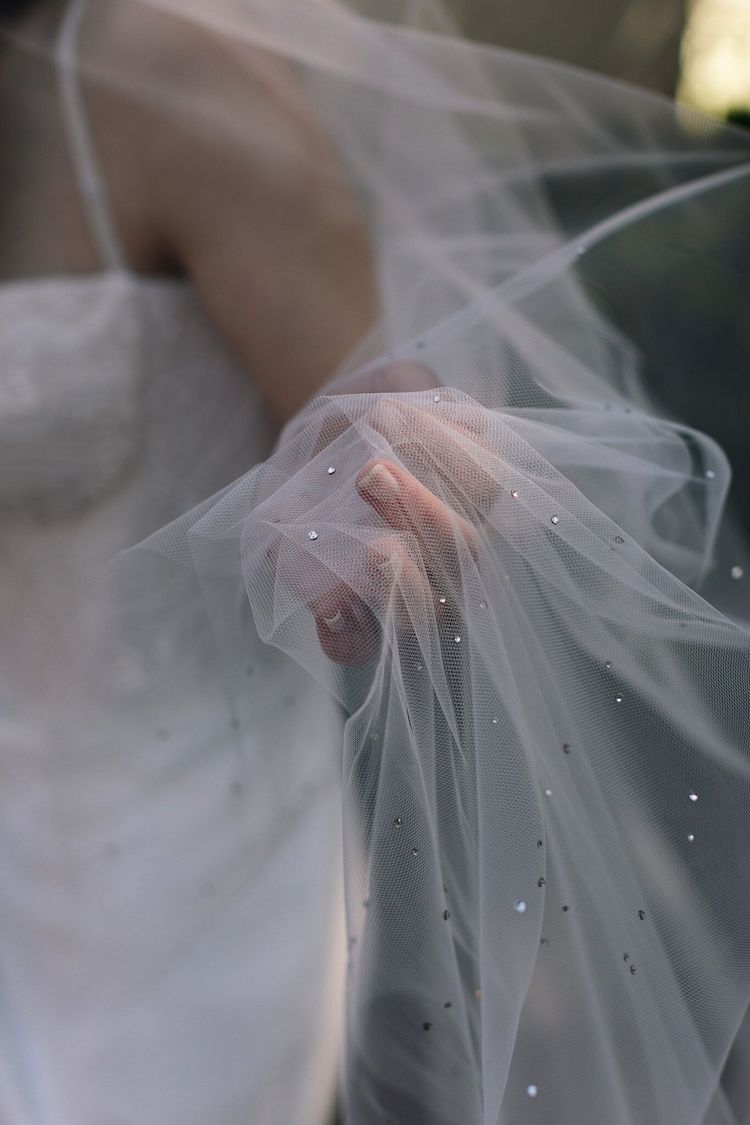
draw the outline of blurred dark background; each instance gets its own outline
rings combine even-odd
[[[750,0],[448,0],[455,17],[468,36],[534,54],[540,54],[605,73],[668,94],[676,94],[681,101],[719,117],[750,110]]]

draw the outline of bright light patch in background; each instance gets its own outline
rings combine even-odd
[[[732,110],[750,110],[750,0],[693,0],[692,6],[682,44],[682,72],[677,96],[681,102],[718,116],[724,116]]]

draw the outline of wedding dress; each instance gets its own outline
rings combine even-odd
[[[211,33],[234,59],[250,46],[283,61],[304,88],[359,193],[377,259],[382,321],[269,449],[258,437],[251,469],[242,435],[230,459],[226,437],[244,428],[231,377],[207,410],[193,353],[159,360],[186,296],[127,279],[147,304],[134,332],[149,371],[181,370],[153,416],[153,443],[125,442],[136,403],[160,392],[153,377],[92,428],[117,435],[120,468],[83,464],[70,551],[82,608],[74,645],[49,673],[48,742],[19,714],[14,761],[42,761],[7,800],[19,837],[8,852],[6,899],[46,883],[20,911],[7,981],[15,1015],[7,1033],[25,1088],[59,1106],[63,1081],[76,1082],[76,1097],[121,1090],[121,1120],[170,1120],[149,1106],[203,1103],[194,1121],[248,1120],[224,1083],[243,1072],[261,1107],[250,1121],[315,1121],[264,1099],[300,1093],[303,1073],[280,1046],[295,1041],[308,1065],[317,1017],[335,1042],[336,988],[313,965],[346,968],[342,1113],[354,1125],[735,1125],[748,1120],[746,1015],[750,1001],[750,759],[746,423],[749,139],[651,95],[557,65],[460,40],[432,5],[311,0],[148,0]],[[12,669],[25,643],[34,663],[35,723],[40,694],[35,666],[53,660],[60,607],[61,524],[45,512],[38,554],[14,566],[38,588],[12,603],[19,619]],[[389,496],[366,503],[362,481],[376,462],[409,475],[445,505],[439,522]],[[336,956],[329,924],[343,855],[348,953]],[[73,463],[49,432],[33,439],[55,468]],[[248,143],[234,114],[211,122],[237,145]],[[98,1075],[91,1088],[63,1061],[69,1049]],[[166,74],[132,96],[173,98]],[[35,966],[34,941],[55,934],[49,965]],[[95,531],[91,485],[109,480]],[[201,87],[184,96],[185,121],[202,108]],[[89,897],[51,855],[92,880]],[[107,347],[129,323],[119,307]],[[23,678],[9,706],[23,711]],[[76,995],[97,1011],[69,1010]]]
[[[168,617],[160,625],[153,659],[168,672],[175,703],[153,708],[154,669],[128,637],[106,634],[113,605],[94,589],[107,560],[266,457],[274,430],[247,377],[209,325],[187,283],[136,278],[125,267],[80,97],[72,50],[82,6],[74,1],[60,35],[59,63],[74,165],[103,267],[97,275],[30,278],[0,286],[0,495],[1,712],[0,723],[0,1119],[4,1125],[133,1125],[328,1122],[333,1102],[341,1024],[340,801],[337,782],[340,721],[333,703],[288,659],[251,639],[240,669],[253,710],[252,730],[239,732],[228,701],[196,686],[196,664],[178,659],[185,640]],[[296,737],[303,714],[310,768],[291,778],[284,770],[285,746]]]

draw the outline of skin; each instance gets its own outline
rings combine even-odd
[[[283,424],[317,393],[331,373],[379,317],[376,270],[360,208],[342,162],[316,120],[300,77],[280,59],[145,3],[99,0],[88,7],[78,44],[86,111],[118,232],[130,270],[143,275],[184,277],[192,284],[208,314],[237,355],[278,423]],[[437,529],[452,544],[458,531],[475,550],[475,531],[397,463],[383,458],[363,468],[355,485],[386,528],[409,534],[425,555],[421,568],[389,540],[372,565],[398,566],[402,581],[429,598],[429,575],[439,564],[429,556]],[[322,648],[332,660],[354,664],[368,658],[375,629],[369,611],[342,587],[320,602],[310,602]],[[63,251],[71,273],[95,272],[100,266],[73,190],[65,213],[54,227],[71,236]],[[428,369],[396,365],[385,370],[377,390],[413,390],[436,384]],[[31,9],[22,31],[48,41],[54,36],[61,9],[53,4]],[[53,207],[63,192],[43,165],[25,179],[54,194],[42,197],[41,207]],[[48,151],[48,139],[31,140],[30,152]],[[397,486],[396,495],[387,495],[388,482]]]

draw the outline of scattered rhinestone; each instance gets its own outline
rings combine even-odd
[[[731,568],[731,577],[736,580],[743,578],[744,574],[744,570],[740,565],[736,565]]]
[[[310,530],[307,534],[308,540],[313,541],[318,540],[318,534],[316,530]]]
[[[555,514],[556,515],[552,515],[551,520],[551,524],[555,525],[559,524],[559,516]]]
[[[523,914],[527,911],[527,906],[526,902],[522,900],[517,900],[514,905],[514,910],[519,914]]]
[[[528,1084],[526,1092],[527,1096],[533,1099],[538,1097],[539,1091],[537,1084]]]

